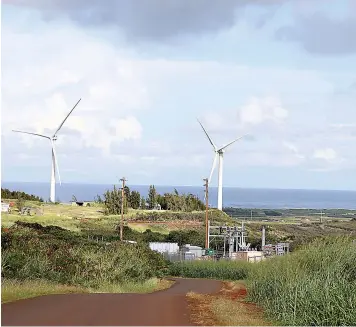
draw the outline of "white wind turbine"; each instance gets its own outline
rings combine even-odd
[[[55,144],[54,144],[57,139],[57,134],[67,119],[81,100],[80,98],[78,101],[65,118],[60,125],[53,135],[52,137],[40,134],[22,131],[17,130],[13,130],[13,132],[28,134],[37,136],[48,139],[51,143],[52,153],[52,158],[51,179],[50,200],[50,201],[54,203],[55,201],[55,192],[56,174],[56,170],[58,171],[57,172],[60,184],[61,186],[61,181],[60,177],[58,164],[55,147]]]
[[[224,146],[220,148],[217,148],[217,147],[209,136],[207,132],[199,120],[198,121],[207,137],[213,148],[215,154],[212,169],[208,180],[209,186],[212,176],[212,175],[216,166],[217,157],[219,157],[219,163],[218,184],[218,210],[222,210],[223,203],[222,198],[223,200],[222,180],[223,176],[223,154],[225,151],[225,149],[234,143],[242,138],[247,135],[244,135],[238,138]]]

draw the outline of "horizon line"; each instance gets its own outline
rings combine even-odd
[[[309,191],[327,191],[325,192],[331,191],[352,192],[356,192],[356,189],[328,189],[306,188],[284,188],[276,187],[278,188],[270,187],[253,187],[231,186],[223,186],[223,188],[244,189],[267,190],[280,190]],[[157,184],[151,183],[153,184],[131,184],[131,186],[145,186],[149,187],[151,185],[162,187],[201,187],[203,190],[203,183],[202,186],[198,185],[178,185],[170,184],[172,185],[164,184]],[[63,184],[90,185],[115,185],[118,183],[100,183],[72,182],[62,182],[62,186]],[[48,184],[48,182],[21,181],[1,181],[1,184],[6,183],[18,183],[39,184]],[[219,186],[208,186],[212,188],[216,188]]]

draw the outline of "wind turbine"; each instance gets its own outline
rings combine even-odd
[[[57,169],[58,178],[61,186],[61,181],[60,177],[58,164],[55,147],[55,142],[57,139],[57,134],[60,130],[67,119],[81,100],[80,98],[78,101],[71,110],[59,126],[55,132],[52,136],[48,136],[40,134],[22,131],[17,130],[13,130],[13,132],[28,134],[48,139],[51,143],[52,153],[52,159],[51,178],[50,199],[50,201],[54,203],[55,201],[55,191],[56,175],[56,171]]]
[[[247,135],[244,135],[236,139],[224,146],[220,148],[217,147],[209,136],[207,132],[199,120],[198,121],[207,137],[213,148],[215,154],[212,168],[208,181],[209,185],[216,165],[217,158],[219,159],[219,163],[218,182],[218,209],[222,211],[223,200],[222,202],[223,194],[222,188],[223,168],[223,155],[225,151],[225,149],[234,143],[242,138]]]

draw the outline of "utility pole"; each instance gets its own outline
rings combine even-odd
[[[204,179],[205,183],[204,185],[205,187],[206,208],[205,227],[206,231],[205,240],[205,248],[208,249],[209,247],[209,230],[208,213],[209,206],[208,193],[208,185],[209,183],[208,178],[206,178]]]
[[[122,181],[122,188],[121,211],[121,215],[120,232],[120,240],[123,241],[123,228],[124,210],[125,192],[125,184],[126,180],[124,176],[123,178],[119,180]]]

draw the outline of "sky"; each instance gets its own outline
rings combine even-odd
[[[3,181],[49,182],[51,170],[51,145],[48,140],[30,135],[14,133],[12,129],[52,135],[76,102],[82,99],[58,134],[56,149],[62,183],[113,183],[124,175],[130,185],[203,185],[202,179],[210,175],[214,152],[196,118],[201,121],[215,143],[222,146],[242,135],[250,135],[231,145],[224,154],[224,187],[356,190],[356,0],[228,0],[224,1],[186,0],[105,0],[57,0],[3,0],[1,18],[2,38],[1,157]],[[217,186],[217,169],[210,184]]]

